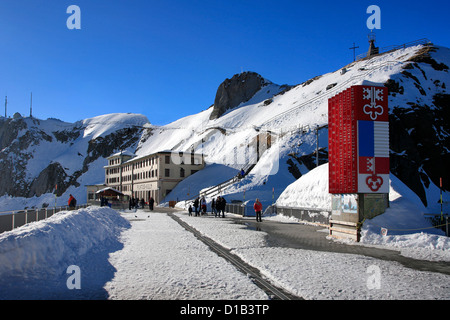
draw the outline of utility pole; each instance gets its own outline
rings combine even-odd
[[[352,47],[348,49],[353,50],[354,62],[356,60],[355,51],[358,47],[359,49],[359,46],[355,46],[355,43],[353,43],[353,47]]]
[[[316,131],[316,167],[320,166],[319,165],[319,127],[317,124],[317,127],[315,131]]]
[[[30,119],[32,116],[32,91],[31,93],[30,108]]]
[[[7,96],[5,96],[5,119],[7,116]]]

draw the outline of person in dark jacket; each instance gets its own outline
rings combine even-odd
[[[154,197],[150,197],[149,202],[149,208],[152,212],[154,208],[154,202],[155,202],[153,198]]]
[[[199,214],[199,210],[198,212],[199,206],[199,200],[198,196],[195,200],[193,205],[194,207],[195,212],[195,216],[198,216]]]
[[[217,199],[216,203],[216,207],[218,211],[218,212],[220,218],[220,214],[222,211],[222,218],[225,218],[225,213],[224,215],[226,205],[226,201],[224,197],[219,196]]]
[[[217,200],[213,198],[211,204],[211,211],[213,215],[213,212],[216,218],[217,216],[216,201]]]

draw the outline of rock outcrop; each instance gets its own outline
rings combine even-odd
[[[254,72],[243,72],[243,73],[234,75],[231,79],[227,79],[221,83],[217,91],[213,107],[213,110],[210,116],[210,120],[218,118],[228,110],[232,109],[240,105],[241,103],[246,102],[254,96],[261,88],[270,83],[269,81],[265,79],[260,75]]]

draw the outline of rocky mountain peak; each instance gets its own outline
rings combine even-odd
[[[242,103],[247,101],[251,98],[264,86],[270,84],[270,82],[257,73],[253,72],[244,72],[239,74],[235,74],[231,79],[227,79],[220,84],[217,91],[213,107],[213,110],[210,116],[211,120],[219,118],[222,115],[228,110],[235,108]]]

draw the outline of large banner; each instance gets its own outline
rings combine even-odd
[[[351,87],[329,99],[328,103],[329,119],[329,192],[338,194],[351,193],[389,193],[389,130],[388,107],[388,93],[387,88],[380,86],[371,86],[361,85]]]

